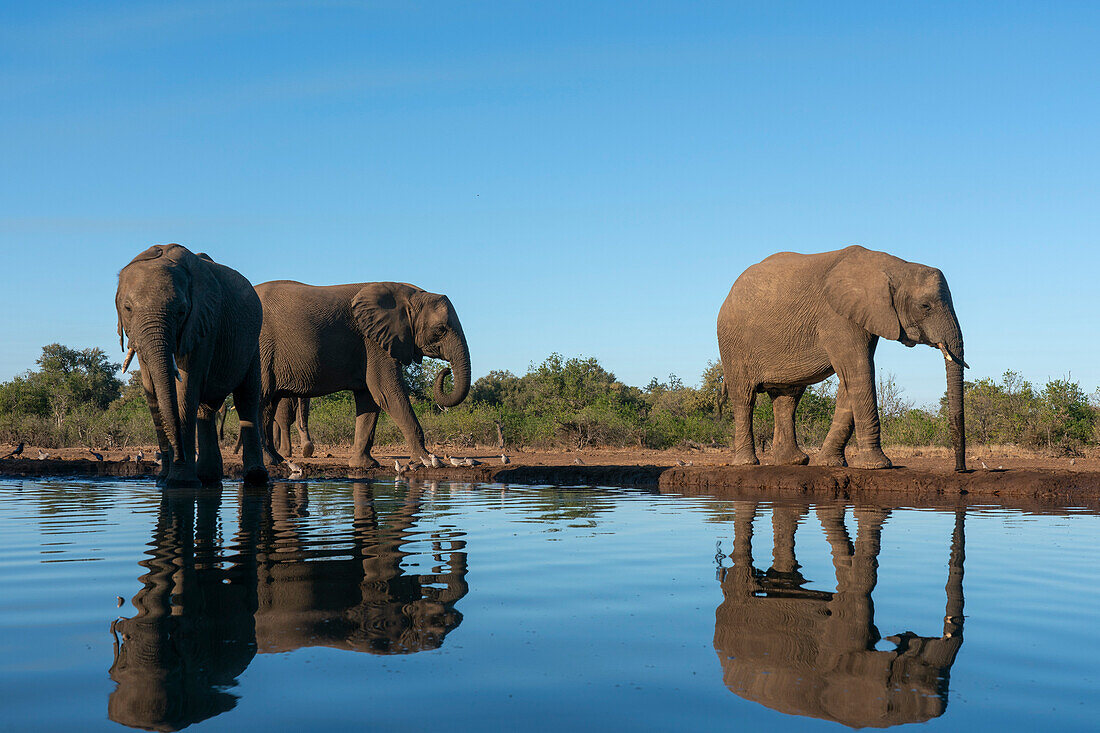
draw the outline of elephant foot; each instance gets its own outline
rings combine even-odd
[[[740,451],[735,453],[730,462],[731,465],[739,466],[752,465],[758,465],[759,461],[754,452],[750,451]]]
[[[269,473],[263,465],[250,467],[244,474],[243,481],[245,487],[257,487],[267,485],[269,481]]]
[[[349,462],[349,466],[353,468],[364,469],[370,469],[379,468],[380,464],[375,459],[369,455],[365,456],[353,456]]]
[[[884,469],[892,467],[892,463],[888,457],[880,450],[874,451],[865,451],[861,450],[850,464],[852,468],[867,469]]]
[[[789,448],[777,448],[773,450],[772,458],[774,465],[806,465],[809,461],[809,456],[797,447],[791,447]]]
[[[303,458],[311,458],[314,454],[314,445],[311,441],[307,441],[302,445],[301,454]]]
[[[843,451],[831,451],[821,450],[814,458],[812,464],[816,466],[845,467],[848,465]]]
[[[166,478],[163,484],[163,488],[169,489],[188,488],[202,488],[203,484],[199,481],[198,477],[193,474],[181,474],[174,476],[170,476]]]

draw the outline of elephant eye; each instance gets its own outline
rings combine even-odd
[[[927,311],[931,310],[932,307],[930,303],[926,302],[920,304],[921,309]]]

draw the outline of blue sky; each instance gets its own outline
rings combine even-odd
[[[731,283],[745,267],[776,251],[822,251],[858,244],[942,268],[952,289],[974,379],[1014,369],[1037,383],[1071,374],[1089,392],[1100,386],[1096,279],[1100,276],[1100,6],[1091,3],[389,2],[217,2],[0,3],[0,157],[0,240],[4,271],[0,299],[0,380],[29,369],[45,342],[117,349],[113,300],[118,268],[150,244],[177,241],[238,269],[254,283],[286,277],[318,284],[397,279],[451,296],[469,337],[476,377],[496,367],[521,372],[550,353],[595,356],[628,384],[676,373],[692,384],[717,352],[714,319]],[[934,402],[943,391],[943,360],[935,349],[886,342],[876,360],[919,403]]]

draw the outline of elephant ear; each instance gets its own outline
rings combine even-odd
[[[179,259],[180,264],[186,272],[188,281],[185,285],[190,308],[180,331],[179,354],[189,354],[211,333],[215,326],[221,303],[221,287],[212,270],[211,262],[200,258],[184,248],[180,247],[185,253]]]
[[[887,272],[871,263],[866,262],[867,257],[849,256],[837,263],[827,275],[825,283],[825,296],[830,307],[839,314],[853,321],[875,335],[888,340],[898,340],[902,333],[899,319],[893,300],[893,288]]]
[[[366,284],[353,298],[351,304],[353,315],[363,334],[402,364],[407,365],[418,359],[419,355],[415,342],[410,307],[410,299],[422,290],[403,283],[382,282]]]

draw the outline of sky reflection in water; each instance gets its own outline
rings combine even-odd
[[[696,729],[750,725],[785,729],[894,726],[1092,729],[1096,723],[1100,636],[1096,623],[1099,517],[1083,513],[1041,515],[978,507],[926,510],[861,506],[758,503],[658,495],[626,489],[572,489],[433,483],[279,484],[269,491],[163,492],[141,482],[3,481],[0,485],[0,673],[5,729],[176,729],[348,728],[440,725],[449,729],[564,728]]]

